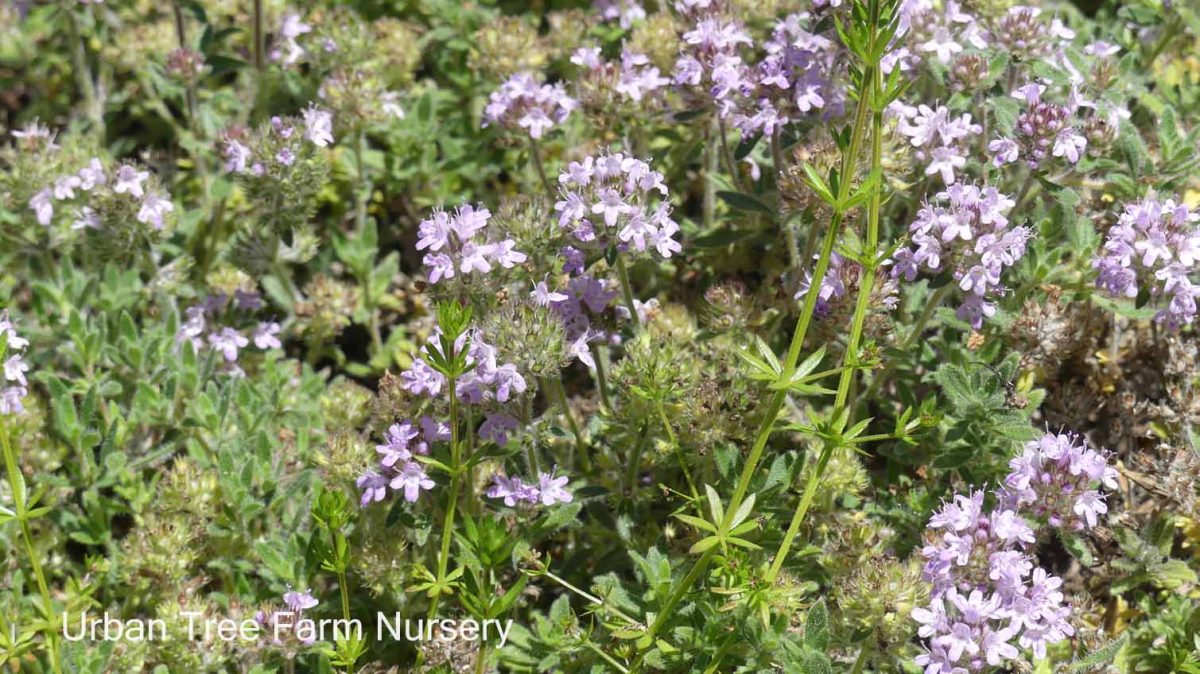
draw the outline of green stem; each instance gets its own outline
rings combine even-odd
[[[537,139],[530,134],[528,136],[530,143],[530,153],[538,175],[549,199],[552,203],[555,197],[555,193],[545,171],[541,156],[540,145]]]
[[[719,142],[722,154],[727,165],[726,167],[730,174],[733,182],[739,191],[744,193],[747,191],[742,182],[740,173],[737,169],[736,162],[727,142],[727,132],[724,120],[718,114],[719,136]]]
[[[714,222],[716,206],[716,188],[715,177],[719,171],[720,158],[712,142],[713,138],[718,132],[717,118],[714,114],[705,138],[703,154],[703,172],[702,176],[703,184],[702,219],[705,231],[709,231]]]
[[[58,674],[62,673],[57,641],[57,634],[52,626],[53,605],[41,561],[37,554],[29,522],[24,479],[19,473],[20,468],[10,442],[7,424],[4,415],[0,415],[0,446],[3,450],[5,466],[13,501],[16,518],[19,522],[24,545],[41,599],[43,612],[49,621],[45,633],[48,654],[53,670]]]
[[[628,674],[629,670],[622,665],[611,656],[590,641],[585,641],[584,644],[587,648],[595,653],[609,665],[624,674]]]
[[[863,272],[859,285],[849,338],[842,359],[842,369],[836,394],[832,418],[839,419],[846,405],[857,368],[858,352],[872,289],[874,285],[877,266],[880,213],[882,202],[881,181],[875,181],[868,200]],[[765,579],[766,584],[773,583],[786,559],[789,551],[811,504],[818,484],[838,443],[827,442],[810,476],[800,501]],[[871,129],[871,173],[882,169],[882,109],[873,109]],[[880,68],[875,64],[863,71],[864,93],[866,100],[875,102],[882,87]],[[879,2],[872,2],[872,26],[878,26]],[[854,424],[852,416],[845,421],[848,428]],[[819,280],[824,275],[813,277]]]
[[[631,453],[627,458],[628,463],[626,475],[626,492],[631,493],[636,489],[637,474],[640,467],[641,454],[643,450],[649,434],[649,425],[644,426],[639,434],[638,439]]]
[[[685,478],[693,504],[697,511],[699,517],[704,517],[700,505],[700,496],[686,461],[665,410],[663,403],[660,399],[656,405],[659,416],[667,433],[675,455]]]
[[[861,674],[865,666],[869,653],[869,649],[865,643],[864,645],[860,650],[859,654],[856,659],[850,674]]]
[[[609,394],[602,352],[597,343],[593,342],[590,346],[596,366],[595,368],[598,387],[600,392],[602,405],[605,410],[611,411],[612,407]]]
[[[446,577],[458,498],[461,487],[461,463],[459,455],[459,446],[460,434],[458,421],[459,409],[456,392],[456,382],[454,378],[449,378],[448,389],[450,412],[451,440],[450,444],[452,479],[449,500],[443,526],[442,536],[437,563],[437,572],[436,579],[440,584]],[[445,588],[442,588],[431,600],[426,620],[435,619],[440,597]]]
[[[265,20],[264,15],[263,0],[254,0],[253,5],[253,37],[254,43],[253,48],[254,64],[257,71],[261,72],[265,69],[264,55],[265,49],[263,24]]]
[[[787,395],[787,389],[781,388],[772,395],[727,510],[722,528],[727,529],[733,516],[740,507]],[[670,618],[675,607],[705,570],[717,548],[715,546],[705,551],[678,585],[673,590],[642,638],[630,670],[637,672],[656,636]],[[860,90],[849,144],[842,161],[841,179],[838,186],[837,203],[843,203],[848,196],[852,183],[851,174],[856,164],[867,124],[867,116],[870,105],[868,93],[869,78],[864,75],[863,82]],[[784,364],[782,379],[789,379],[795,370],[814,311],[820,284],[814,281],[806,294],[800,318],[797,322]],[[814,279],[824,279],[845,213],[841,210],[835,209],[814,272]]]
[[[638,314],[632,290],[628,272],[623,256],[618,253],[616,261],[616,267],[622,288],[623,297],[630,314],[635,333],[640,330],[641,325],[640,318]]]

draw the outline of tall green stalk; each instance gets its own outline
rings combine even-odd
[[[2,447],[6,471],[14,505],[14,519],[18,520],[24,545],[35,580],[42,603],[42,610],[49,622],[45,632],[48,653],[52,668],[58,674],[63,673],[59,657],[57,633],[52,626],[53,605],[42,565],[35,548],[31,529],[29,525],[30,513],[26,499],[26,485],[10,441],[7,424],[4,415],[0,415],[0,447]]]
[[[744,500],[778,416],[788,395],[785,387],[775,391],[770,399],[722,523],[723,528],[727,528]],[[645,634],[639,641],[639,646],[630,668],[630,672],[637,672],[655,637],[669,619],[674,609],[706,569],[717,549],[713,547],[705,551],[671,593]],[[865,76],[861,84],[849,144],[843,156],[837,192],[837,201],[842,204],[850,195],[853,174],[866,130],[870,101],[867,89],[870,85],[871,79]],[[782,379],[787,380],[794,374],[815,309],[820,283],[813,283],[806,294],[800,317],[796,325],[783,366]],[[840,209],[835,209],[823,241],[813,278],[820,279],[825,276],[846,213]]]
[[[832,418],[839,419],[846,406],[854,376],[857,370],[857,356],[861,340],[871,292],[875,282],[878,260],[879,226],[882,197],[882,180],[876,180],[872,186],[867,205],[867,223],[862,263],[863,273],[859,284],[849,338],[842,359],[842,369],[836,394]],[[803,494],[766,577],[768,585],[777,577],[814,497],[817,485],[822,478],[833,451],[837,448],[836,443],[826,442],[805,486]],[[862,72],[868,100],[872,102],[872,116],[870,170],[871,174],[882,171],[882,108],[877,105],[882,85],[879,64],[872,64]],[[878,2],[872,2],[872,28],[878,25]],[[848,418],[844,425],[853,426],[853,418]]]
[[[436,579],[439,584],[444,582],[446,577],[457,505],[462,485],[462,470],[460,453],[459,408],[457,397],[455,377],[448,377],[449,410],[451,435],[451,468],[452,474],[450,494],[443,526],[442,538],[437,561],[437,572]],[[445,588],[440,588],[438,593],[432,597],[427,615],[428,621],[435,618],[440,598]]]

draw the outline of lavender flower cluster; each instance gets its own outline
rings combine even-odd
[[[301,119],[295,120],[276,116],[271,118],[269,126],[262,136],[248,146],[236,138],[230,137],[225,140],[223,148],[224,168],[227,172],[259,177],[274,172],[286,173],[293,166],[306,150],[298,143],[302,137],[315,147],[326,147],[334,142],[332,114],[311,104],[302,111]]]
[[[944,104],[933,108],[927,105],[911,106],[896,100],[889,108],[889,113],[897,119],[897,131],[908,138],[918,160],[925,162],[924,175],[939,175],[945,185],[954,185],[957,181],[956,171],[961,171],[965,166],[970,138],[982,132],[982,126],[972,121],[972,115],[967,113],[954,117]]]
[[[1090,447],[1086,440],[1069,433],[1047,434],[1039,440],[1026,443],[1022,456],[1010,460],[1010,472],[1006,479],[1002,499],[1006,507],[1024,511],[1037,520],[1056,528],[1080,531],[1096,526],[1098,516],[1108,512],[1103,495],[1094,487],[1098,484],[1110,489],[1117,489],[1116,470],[1108,464],[1104,454]]]
[[[14,323],[6,310],[0,313],[0,337],[4,338],[6,356],[3,365],[3,377],[0,377],[0,414],[6,415],[17,414],[24,410],[22,402],[28,392],[28,384],[25,374],[30,368],[23,360],[23,353],[29,342],[18,334]]]
[[[478,430],[479,438],[504,446],[519,424],[517,418],[508,408],[527,390],[527,382],[514,363],[499,363],[496,348],[487,344],[478,328],[471,328],[462,334],[452,345],[458,355],[464,352],[469,370],[455,380],[456,397],[459,402],[482,408],[483,421]],[[436,486],[414,455],[428,455],[434,442],[451,440],[451,428],[426,414],[415,425],[407,420],[394,424],[385,433],[385,442],[375,447],[381,458],[378,469],[368,470],[358,478],[357,485],[362,491],[360,503],[363,507],[387,498],[388,488],[402,493],[405,500],[411,503],[417,501],[421,493]],[[410,368],[401,374],[401,387],[413,395],[437,398],[450,391],[446,377],[426,360],[438,346],[440,333],[435,331]]]
[[[939,193],[936,199],[947,201],[945,206],[925,202],[910,227],[914,247],[898,250],[893,259],[893,274],[912,282],[922,268],[935,273],[949,269],[965,296],[957,311],[957,316],[978,330],[984,319],[995,314],[995,305],[988,301],[988,296],[1002,293],[1004,289],[1000,282],[1002,270],[1012,266],[1024,255],[1026,244],[1033,233],[1028,226],[1011,224],[1005,213],[1014,206],[1014,201],[993,187],[981,187],[958,183]]]
[[[923,555],[926,560],[923,575],[932,585],[931,604],[911,612],[920,625],[918,635],[927,640],[927,650],[916,659],[927,674],[956,674],[982,671],[1021,658],[1019,647],[1042,659],[1048,646],[1074,634],[1070,607],[1064,601],[1061,579],[1036,566],[1029,553],[1037,534],[1025,517],[1053,526],[1080,529],[1094,526],[1106,507],[1094,483],[1115,487],[1115,470],[1108,466],[1104,456],[1071,434],[1049,434],[1027,444],[1023,455],[1012,460],[1012,471],[996,494],[997,506],[985,514],[983,490],[956,496],[930,519]]]
[[[82,195],[105,190],[107,195],[131,201],[130,206],[136,208],[135,218],[138,222],[149,225],[155,230],[163,229],[165,216],[174,211],[174,206],[168,194],[155,189],[146,189],[150,173],[128,163],[122,163],[115,167],[108,167],[97,157],[92,157],[87,165],[75,172],[56,177],[51,185],[36,192],[29,200],[28,207],[34,212],[37,222],[45,227],[51,225],[56,208],[55,202],[69,202]],[[71,229],[99,229],[103,220],[92,202],[77,204]],[[15,137],[23,140],[32,134],[47,133],[35,123],[32,128],[12,132]],[[48,149],[57,148],[50,142]]]
[[[539,139],[553,126],[564,123],[578,103],[566,93],[564,86],[560,83],[552,85],[540,83],[532,73],[518,73],[513,75],[491,94],[484,113],[484,126],[495,125],[510,129],[521,129],[534,139]]]
[[[443,279],[453,278],[458,271],[463,274],[488,273],[493,269],[493,264],[508,269],[525,262],[527,257],[524,253],[515,249],[515,242],[508,238],[494,238],[495,230],[489,230],[488,225],[491,214],[488,209],[467,204],[459,207],[451,214],[439,209],[419,225],[417,249],[431,251],[424,255],[423,261],[430,282],[436,284]]]
[[[514,507],[520,504],[550,506],[560,503],[567,503],[573,501],[573,495],[565,489],[569,479],[565,476],[556,476],[553,468],[549,473],[539,472],[537,484],[526,483],[520,477],[508,477],[502,474],[494,475],[492,483],[484,494],[489,498],[502,499],[505,506]]]
[[[1166,306],[1156,313],[1155,320],[1175,329],[1193,322],[1197,312],[1196,298],[1200,295],[1200,288],[1190,279],[1200,263],[1200,214],[1191,211],[1186,204],[1170,199],[1160,200],[1150,197],[1125,206],[1116,223],[1107,233],[1102,252],[1093,259],[1092,265],[1097,271],[1097,286],[1113,297],[1136,298],[1141,290],[1148,288],[1151,296],[1170,298]]]
[[[746,80],[751,73],[739,53],[741,46],[752,44],[752,40],[742,24],[715,11],[717,3],[690,2],[679,8],[681,13],[695,22],[692,29],[683,34],[681,52],[673,68],[672,79],[676,86],[699,88],[702,93],[698,98],[715,106],[724,119],[737,110],[737,97],[747,85]]]
[[[420,462],[414,459],[414,455],[428,455],[432,444],[439,441],[449,440],[451,436],[449,426],[425,415],[418,421],[419,429],[407,420],[391,425],[385,433],[385,442],[376,446],[376,451],[381,455],[379,470],[367,470],[355,483],[362,491],[360,503],[363,507],[386,499],[388,487],[403,494],[403,498],[410,503],[416,502],[422,490],[431,490],[435,485]]]
[[[278,336],[281,331],[280,323],[273,321],[260,321],[252,328],[239,329],[232,324],[244,322],[250,312],[260,309],[264,305],[258,293],[239,290],[231,297],[224,294],[211,295],[199,304],[185,310],[186,319],[176,331],[176,343],[190,342],[197,354],[207,347],[221,355],[221,364],[225,372],[236,377],[246,376],[244,372],[237,363],[240,350],[247,348],[252,342],[260,351],[283,348]]]
[[[617,152],[594,157],[589,155],[581,162],[571,162],[559,176],[560,198],[554,205],[559,215],[559,223],[580,245],[604,248],[613,244],[643,252],[651,247],[664,259],[681,250],[681,244],[673,238],[679,231],[679,225],[672,219],[667,189],[661,173],[653,170],[648,162]],[[657,201],[651,197],[658,192]]]
[[[721,3],[689,0],[676,3],[678,12],[693,22],[691,28],[682,35],[681,53],[674,66],[672,80],[677,87],[699,89],[693,94],[701,103],[714,105],[720,118],[729,119],[744,137],[775,134],[788,123],[819,110],[841,110],[840,94],[832,82],[838,56],[836,42],[808,31],[807,13],[793,13],[775,24],[771,38],[764,43],[765,55],[756,62],[745,60],[741,50],[753,47],[753,41],[743,25],[723,12]]]
[[[538,282],[529,297],[536,306],[550,307],[563,323],[569,354],[590,368],[597,367],[588,344],[606,338],[606,333],[593,327],[595,317],[602,313],[619,294],[604,282],[589,275],[579,275],[570,279],[564,292],[551,291],[545,281]]]
[[[1063,105],[1042,99],[1047,87],[1032,81],[1013,92],[1013,97],[1023,100],[1026,106],[1017,119],[1014,138],[997,138],[989,143],[988,148],[993,154],[993,163],[998,166],[1023,159],[1031,169],[1038,169],[1051,157],[1060,158],[1071,164],[1076,164],[1086,151],[1088,141],[1075,122],[1076,111],[1081,108],[1095,107],[1095,103],[1082,99],[1076,87],[1072,88],[1067,104]]]
[[[843,106],[841,90],[833,83],[840,52],[836,42],[808,30],[809,15],[796,13],[789,15],[775,24],[771,38],[763,44],[767,53],[754,67],[743,71],[743,80],[739,88],[738,110],[732,113],[732,123],[746,137],[775,134],[786,125],[804,116],[821,111],[839,115]]]
[[[950,0],[939,6],[932,0],[908,0],[900,4],[900,19],[899,34],[903,36],[906,46],[899,47],[890,54],[892,60],[906,70],[916,62],[928,55],[934,56],[940,63],[945,64],[968,47],[982,50],[988,46],[987,33],[974,14],[964,10],[962,3]]]
[[[600,18],[605,21],[617,21],[619,26],[623,29],[629,29],[634,23],[646,19],[647,13],[640,0],[593,0],[593,7]]]
[[[663,89],[671,81],[660,74],[659,68],[651,64],[649,57],[642,53],[623,48],[619,62],[604,61],[599,47],[580,47],[572,55],[570,61],[584,69],[588,88],[597,92],[614,92],[626,101],[640,103],[645,98]]]

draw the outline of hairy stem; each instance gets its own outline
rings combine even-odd
[[[22,538],[42,603],[42,611],[49,620],[53,616],[53,606],[41,561],[37,554],[31,529],[29,525],[29,513],[25,496],[25,484],[10,441],[8,429],[4,415],[0,415],[0,446],[2,450],[16,517],[20,524]],[[58,674],[62,672],[58,649],[57,635],[53,627],[48,626],[45,632],[48,656],[54,671]]]
[[[530,154],[540,180],[550,201],[554,202],[555,193],[545,171],[541,155],[540,145],[537,139],[530,134],[528,136],[530,143]]]
[[[438,557],[436,579],[440,584],[446,577],[457,505],[462,479],[461,462],[459,454],[460,433],[459,428],[459,405],[457,399],[455,378],[449,378],[448,387],[450,424],[451,430],[451,467],[452,475],[451,486]],[[427,615],[428,621],[435,618],[440,598],[445,589],[440,589],[439,593],[432,598]]]
[[[626,264],[622,255],[618,254],[616,261],[616,267],[621,285],[624,300],[630,313],[632,323],[636,332],[641,328],[640,318],[637,311]]]

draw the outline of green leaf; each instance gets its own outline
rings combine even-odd
[[[709,506],[712,521],[719,523],[724,521],[724,508],[717,492],[711,485],[706,484],[704,487]]]
[[[716,533],[717,529],[713,524],[700,518],[681,513],[674,515],[674,517],[698,529],[712,533]]]
[[[756,498],[756,494],[752,493],[744,500],[735,513],[731,522],[731,527],[735,527],[745,521],[752,513]]]
[[[824,599],[821,599],[810,608],[805,623],[804,638],[806,646],[823,654],[827,650],[829,635],[829,618]]]
[[[804,674],[833,674],[832,664],[828,656],[822,652],[806,649],[801,656],[801,663]]]
[[[1177,559],[1170,559],[1150,569],[1151,578],[1155,585],[1164,589],[1175,589],[1185,585],[1198,583],[1197,573],[1185,562]]]
[[[1127,631],[1103,646],[1084,657],[1076,660],[1069,664],[1067,668],[1067,672],[1086,672],[1099,665],[1113,661],[1128,639],[1131,632]]]
[[[717,196],[728,204],[733,208],[738,210],[752,212],[757,212],[769,215],[774,215],[775,211],[771,208],[756,198],[742,193],[729,191],[718,191]]]

